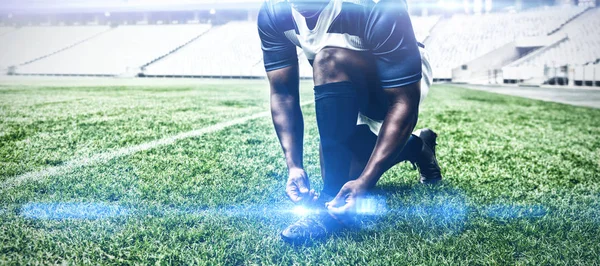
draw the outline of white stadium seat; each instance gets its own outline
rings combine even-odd
[[[200,38],[186,46],[176,53],[147,67],[143,74],[163,76],[169,75],[188,76],[245,76],[264,75],[264,70],[259,72],[262,66],[262,56],[257,28],[255,22],[231,22],[224,25],[216,26]]]
[[[24,27],[19,29],[4,27],[0,31],[0,69],[3,70],[11,66],[16,66],[30,61],[56,52],[108,30],[109,26],[36,26],[34,27]]]
[[[545,66],[554,67],[563,66],[568,64],[575,65],[580,65],[595,61],[600,57],[600,9],[596,8],[587,12],[577,19],[566,25],[559,33],[565,33],[568,37],[568,39],[538,54],[534,57],[518,65],[520,66]]]
[[[78,45],[44,59],[18,68],[16,73],[25,74],[64,74],[87,75],[114,75],[137,74],[142,66],[156,59],[169,53],[207,31],[211,27],[206,24],[191,24],[187,25],[142,25],[120,26]]]
[[[494,13],[479,15],[456,15],[442,22],[434,31],[426,43],[426,47],[430,54],[432,62],[434,75],[458,67],[508,43],[524,37],[546,36],[572,18],[584,11],[585,7],[548,7],[516,13]]]
[[[10,66],[17,66],[10,71],[20,74],[136,76],[140,73],[147,76],[246,77],[265,77],[259,38],[255,21],[233,21],[223,25],[213,26],[205,24],[151,25],[129,25],[112,28],[105,26],[29,26],[20,28],[0,27],[0,68],[6,72]],[[565,35],[569,37],[510,65],[511,69],[505,68],[508,74],[514,67],[515,73],[538,75],[544,66],[582,65],[597,62],[600,56],[600,8],[587,10],[583,7],[547,7],[514,13],[494,13],[479,15],[457,15],[447,18],[436,16],[411,16],[414,30],[417,40],[424,43],[429,53],[435,78],[452,78],[452,70],[511,42],[528,37],[546,36],[550,34]],[[301,77],[312,77],[312,69],[302,51],[298,50]],[[519,68],[529,69],[523,73]]]

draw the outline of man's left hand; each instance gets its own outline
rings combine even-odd
[[[367,192],[367,187],[365,183],[360,180],[353,180],[348,182],[342,187],[340,191],[334,199],[326,204],[329,212],[338,218],[342,218],[356,212],[357,200]]]

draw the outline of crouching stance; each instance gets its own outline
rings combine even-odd
[[[265,2],[259,14],[258,25],[265,65],[271,89],[271,111],[276,132],[283,149],[289,172],[286,191],[291,200],[297,203],[309,203],[324,210],[317,214],[306,217],[291,225],[281,233],[285,240],[295,242],[324,236],[342,226],[337,218],[352,214],[357,202],[368,191],[374,187],[383,173],[399,162],[410,161],[419,168],[421,183],[435,183],[442,178],[435,154],[436,134],[427,128],[411,134],[418,120],[419,104],[427,93],[431,80],[431,73],[426,54],[415,38],[405,4],[402,0],[358,1],[336,0],[271,0]],[[304,124],[299,102],[299,71],[296,45],[302,49],[313,68],[315,103],[320,140],[320,162],[324,187],[319,196],[310,187],[309,179],[303,168],[303,138]]]

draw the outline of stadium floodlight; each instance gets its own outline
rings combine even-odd
[[[209,12],[211,15],[215,15],[216,14],[216,10],[213,8],[212,9],[211,8]]]

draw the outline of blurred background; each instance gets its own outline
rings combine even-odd
[[[217,1],[185,0],[62,0],[2,0],[0,4],[0,79],[10,76],[79,76],[153,78],[238,78],[259,79],[265,77],[256,25],[257,12],[263,1],[223,0]],[[415,34],[430,53],[435,81],[481,84],[550,84],[576,86],[600,86],[600,14],[600,0],[454,0],[418,1],[408,1]],[[298,50],[302,78],[312,77],[311,68],[302,52]]]

